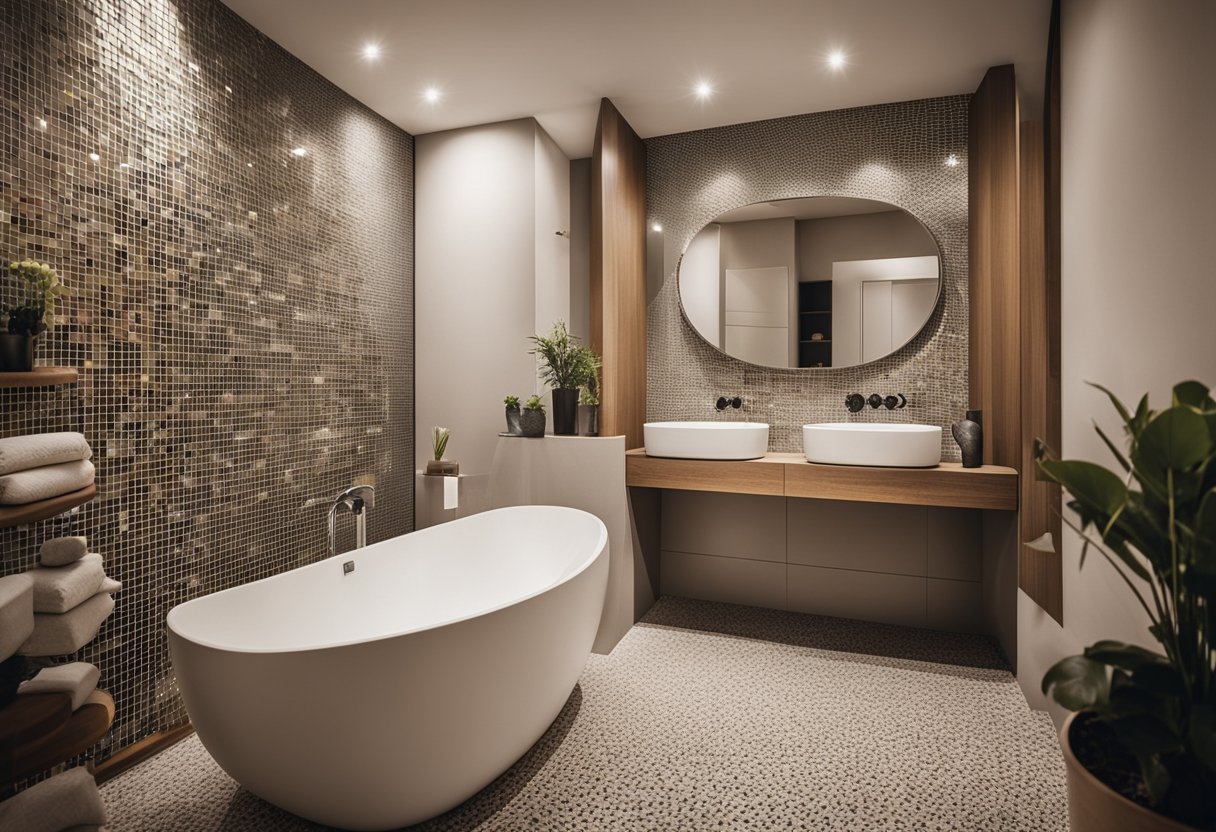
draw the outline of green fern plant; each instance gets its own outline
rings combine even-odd
[[[556,389],[576,389],[582,387],[598,370],[601,364],[599,357],[589,348],[580,344],[577,337],[570,334],[564,321],[555,321],[549,336],[529,336],[535,347],[528,353],[539,357],[541,363],[540,374],[543,381],[550,387]]]

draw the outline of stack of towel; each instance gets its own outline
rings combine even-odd
[[[31,582],[33,629],[18,652],[27,656],[50,656],[74,653],[95,637],[101,625],[113,610],[114,604],[111,594],[121,589],[121,584],[105,575],[101,554],[89,553],[86,537],[69,537],[49,540],[43,543],[40,552],[40,566],[23,573]]]
[[[60,832],[64,830],[96,830],[107,822],[106,811],[92,774],[84,767],[76,767],[34,785],[0,804],[0,829],[30,832]]]
[[[92,450],[81,433],[63,432],[23,436],[0,439],[0,505],[22,505],[59,496],[82,489],[94,483],[95,469],[91,462]]]

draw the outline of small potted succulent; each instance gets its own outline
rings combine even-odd
[[[540,396],[534,395],[527,400],[521,414],[521,435],[525,437],[544,437],[546,424],[546,416]]]
[[[504,399],[507,434],[517,436],[521,434],[521,426],[520,422],[521,416],[519,396],[507,395]]]
[[[18,280],[18,304],[6,307],[7,323],[0,335],[0,371],[28,371],[33,370],[37,336],[54,324],[55,303],[57,298],[67,295],[68,291],[51,267],[31,260],[10,263],[9,270]]]
[[[598,420],[599,404],[597,373],[593,373],[580,391],[579,400],[586,415],[586,436],[599,436]]]
[[[1085,460],[1058,460],[1039,442],[1036,449],[1038,472],[1067,490],[1072,498],[1064,520],[1083,540],[1081,563],[1089,551],[1103,555],[1153,623],[1148,629],[1161,651],[1112,640],[1101,640],[1050,667],[1041,684],[1044,691],[1072,713],[1062,728],[1061,739],[1067,770],[1072,831],[1216,829],[1216,404],[1205,385],[1191,380],[1174,387],[1171,407],[1153,412],[1145,395],[1133,412],[1103,387],[1123,423],[1128,448],[1125,454],[1098,426],[1097,431],[1119,466],[1117,471]]]
[[[443,427],[435,426],[432,431],[433,445],[433,459],[428,461],[425,473],[429,475],[446,476],[458,476],[460,463],[443,459],[450,437],[450,430]]]
[[[560,320],[555,323],[549,336],[531,336],[534,347],[529,353],[539,357],[541,363],[540,374],[543,381],[552,388],[554,415],[554,434],[559,435],[577,435],[577,409],[579,390],[600,367],[600,360],[591,349],[578,343],[579,339],[569,333],[565,322]]]

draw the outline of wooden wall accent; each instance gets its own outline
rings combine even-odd
[[[600,418],[600,435],[625,435],[627,450],[643,446],[643,425],[646,413],[646,369],[645,202],[646,180],[645,145],[613,104],[605,97],[601,104],[594,144],[591,175],[591,345],[603,358]]]
[[[1035,478],[1034,445],[1039,437],[1058,450],[1060,438],[1060,373],[1058,80],[1058,13],[1054,13],[1045,118],[1021,123],[1013,66],[991,67],[971,101],[969,144],[970,346],[969,361],[971,406],[983,410],[986,463],[1013,467],[1020,471],[1018,533],[1018,586],[1058,621],[1062,622],[1062,567],[1058,548],[1060,544],[1060,490]],[[1049,531],[1058,551],[1040,552],[1025,545]]]
[[[972,99],[969,128],[969,177],[970,319],[969,385],[971,407],[983,411],[984,463],[1022,469],[1021,439],[1020,316],[1020,206],[1019,107],[1012,64],[990,68]]]

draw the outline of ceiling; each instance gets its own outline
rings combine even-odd
[[[1014,62],[1026,111],[1041,106],[1050,0],[543,0],[223,0],[234,11],[348,93],[413,135],[533,115],[571,158],[590,156],[599,98],[609,97],[643,138],[788,115],[972,92],[989,66]],[[825,60],[832,50],[842,50],[847,64],[834,73]],[[380,60],[367,62],[360,53],[368,41],[380,45]],[[713,95],[704,102],[692,93],[700,81],[712,85]],[[432,105],[422,95],[427,86],[439,89],[443,97]]]

